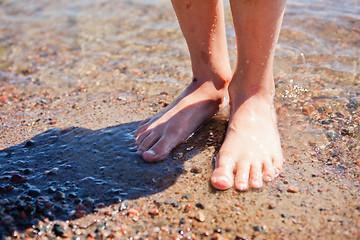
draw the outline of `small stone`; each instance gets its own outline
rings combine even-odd
[[[2,219],[1,219],[5,226],[10,224],[14,221],[13,217],[9,215],[4,215],[6,216],[2,217]]]
[[[56,236],[60,236],[61,237],[65,234],[65,230],[59,223],[55,223],[53,227],[53,230],[52,230]]]
[[[347,128],[341,129],[341,135],[347,135],[353,137],[355,136],[355,129],[353,127],[349,127]]]
[[[203,212],[200,211],[196,213],[198,214],[195,215],[195,219],[200,222],[204,222],[205,220],[205,216]]]
[[[75,211],[74,215],[76,218],[80,218],[84,216],[85,216],[85,211],[83,210],[77,210],[79,211]]]
[[[149,213],[149,214],[154,216],[155,215],[159,215],[159,209],[155,208],[151,208],[153,209],[150,209],[148,213]]]
[[[57,167],[53,168],[49,171],[48,175],[56,175],[58,172],[59,168],[55,168]]]
[[[275,204],[271,202],[266,202],[266,204],[268,207],[268,209],[274,209],[275,208]]]
[[[44,203],[44,207],[49,209],[50,208],[54,206],[54,203],[50,201],[48,201]]]
[[[140,213],[138,209],[132,208],[131,207],[128,211],[129,216],[134,217],[135,216],[139,216]]]
[[[352,101],[347,104],[346,105],[346,106],[350,112],[355,112],[359,106],[359,103],[356,101],[354,100]]]
[[[76,198],[77,197],[77,193],[75,192],[70,192],[68,195],[68,197],[72,198]]]
[[[298,187],[294,186],[289,186],[287,190],[288,192],[293,193],[297,193],[299,191]]]
[[[65,193],[61,191],[56,191],[55,193],[55,197],[54,195],[55,200],[61,200],[65,199]]]
[[[24,147],[28,147],[26,148],[31,147],[35,145],[35,141],[31,140],[29,140],[25,142]]]
[[[94,200],[92,198],[88,197],[89,198],[85,198],[83,201],[83,204],[88,207],[90,207],[94,204]]]
[[[48,193],[52,193],[56,192],[56,188],[54,186],[50,186],[47,190]]]
[[[201,202],[197,202],[199,203],[196,203],[196,207],[202,209],[204,209],[205,208],[203,204]]]
[[[253,227],[254,230],[258,232],[262,232],[263,231],[263,227],[259,225],[257,225]]]
[[[103,203],[98,203],[98,205],[97,203],[95,207],[99,209],[102,208],[106,207],[105,206],[105,204]]]
[[[197,174],[202,172],[202,168],[198,166],[193,166],[195,167],[192,167],[190,171],[193,173]]]
[[[236,235],[235,240],[248,240],[248,238],[244,236],[237,236]]]
[[[39,189],[33,188],[34,189],[29,189],[27,193],[27,195],[28,195],[34,198],[35,197],[39,196],[41,193]]]
[[[325,133],[329,140],[334,141],[338,139],[339,137],[339,135],[333,131],[328,131]]]
[[[183,199],[187,199],[187,201],[190,197],[190,194],[188,192],[186,195],[185,193],[182,197]]]
[[[87,209],[87,207],[81,203],[79,203],[75,208],[76,211],[85,210]]]
[[[27,181],[27,178],[18,174],[13,174],[10,179],[11,182],[15,184],[19,184],[23,183]]]
[[[124,201],[120,204],[119,211],[123,211],[123,210],[127,209],[128,203],[128,201],[126,200]]]
[[[287,214],[286,216],[286,213],[281,213],[281,217],[284,218],[286,218]]]
[[[211,238],[213,240],[222,240],[223,238],[220,233],[214,233]]]
[[[181,218],[179,222],[179,224],[185,224],[186,222],[187,221],[183,218]]]
[[[216,228],[214,231],[214,233],[217,233],[221,234],[222,232],[221,228]]]

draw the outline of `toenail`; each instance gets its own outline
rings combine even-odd
[[[257,180],[253,182],[252,185],[254,188],[260,188],[261,186],[260,182],[261,181]]]
[[[237,184],[237,186],[238,190],[242,191],[246,191],[247,189],[247,184],[245,183],[241,183]]]
[[[218,176],[220,177],[214,177],[212,180],[212,181],[216,188],[221,189],[226,189],[232,187],[232,183],[227,177],[223,176]]]
[[[265,179],[266,182],[271,182],[272,180],[270,176],[266,176]]]
[[[150,149],[150,150],[144,152],[150,154],[154,156],[156,155],[156,152],[155,151]]]
[[[278,177],[281,172],[281,170],[277,168],[275,170],[275,177]]]
[[[143,151],[139,150],[137,150],[136,153],[138,155],[142,155]]]

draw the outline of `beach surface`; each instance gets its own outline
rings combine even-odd
[[[168,106],[192,79],[189,54],[169,1],[117,1],[113,0],[81,1],[30,1],[25,5],[21,2],[0,0],[0,239],[360,239],[360,6],[357,0],[337,1],[301,1],[289,0],[275,58],[276,97],[275,104],[285,160],[283,174],[261,189],[242,192],[234,190],[218,191],[212,187],[209,180],[214,166],[214,160],[224,138],[228,119],[228,109],[224,109],[205,123],[184,143],[180,145],[163,161],[153,164],[144,162],[135,152],[133,135],[139,122]],[[232,66],[236,58],[235,37],[228,4],[226,7],[226,26]]]

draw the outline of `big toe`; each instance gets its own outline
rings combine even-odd
[[[217,189],[221,190],[225,190],[230,188],[233,186],[234,180],[234,174],[233,176],[234,166],[233,161],[229,158],[218,158],[218,163],[212,175],[211,180],[212,185]]]

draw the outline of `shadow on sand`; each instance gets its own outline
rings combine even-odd
[[[151,195],[164,190],[171,186],[183,171],[183,164],[186,159],[200,152],[210,144],[220,144],[222,137],[209,139],[208,131],[226,122],[222,119],[212,118],[185,143],[175,150],[179,152],[191,146],[191,151],[176,157],[174,152],[163,161],[154,164],[143,161],[141,157],[137,156],[133,144],[133,134],[139,122],[128,123],[97,130],[91,130],[84,128],[53,129],[40,134],[25,142],[0,151],[0,164],[1,168],[0,183],[0,219],[2,223],[0,229],[0,235],[16,230],[23,230],[45,218],[65,220],[77,218],[112,204]]]

